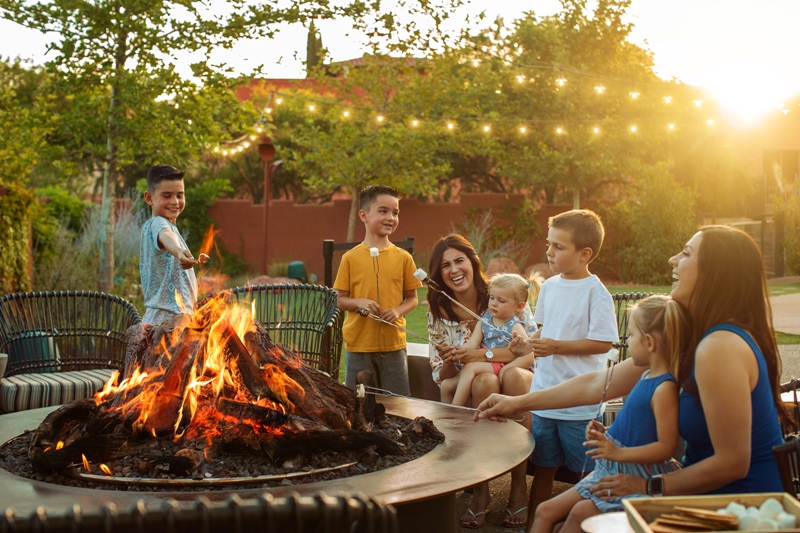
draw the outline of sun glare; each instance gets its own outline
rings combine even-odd
[[[730,62],[711,69],[695,81],[696,85],[706,88],[717,101],[734,115],[732,118],[754,123],[793,94],[783,75],[781,66],[765,63]]]

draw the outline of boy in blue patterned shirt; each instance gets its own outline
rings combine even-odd
[[[142,225],[140,249],[140,275],[146,310],[142,320],[143,324],[158,324],[171,316],[191,313],[197,298],[197,282],[193,268],[194,264],[205,263],[209,257],[202,253],[199,260],[193,257],[175,224],[178,216],[185,209],[184,171],[168,165],[158,165],[150,168],[147,178],[148,188],[144,195],[146,203],[151,206],[153,216]]]

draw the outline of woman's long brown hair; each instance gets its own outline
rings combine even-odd
[[[702,238],[698,253],[698,269],[696,285],[689,302],[690,317],[693,324],[694,349],[708,329],[718,324],[729,323],[741,327],[752,336],[765,358],[773,399],[783,422],[793,425],[791,416],[780,400],[780,384],[781,363],[772,326],[772,314],[764,265],[760,250],[752,238],[741,230],[724,226],[707,226],[700,229]],[[690,379],[696,351],[692,348],[681,363],[678,380],[689,391],[696,395],[696,384]]]
[[[478,299],[479,309],[473,311],[480,315],[488,306],[488,284],[484,270],[476,251],[468,240],[459,234],[450,234],[439,239],[433,248],[429,263],[429,278],[436,283],[438,288],[455,298],[451,289],[445,284],[442,276],[441,267],[444,252],[448,249],[455,249],[463,252],[472,265],[473,273],[473,283],[478,292]],[[430,312],[435,320],[445,319],[450,320],[455,320],[457,316],[453,308],[453,303],[447,297],[435,290],[429,289],[427,295]]]

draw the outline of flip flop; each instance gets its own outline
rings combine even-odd
[[[524,527],[527,520],[527,516],[522,517],[522,522],[520,523],[515,517],[524,511],[528,511],[528,506],[523,506],[512,513],[508,507],[505,511],[508,516],[505,517],[502,522],[502,526],[506,528],[515,528]]]
[[[466,520],[463,516],[459,521],[460,526],[469,529],[479,529],[485,525],[486,515],[487,511],[484,511],[476,513],[468,508],[467,512],[472,517]],[[483,519],[479,520],[482,515]]]

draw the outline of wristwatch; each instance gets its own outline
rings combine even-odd
[[[663,496],[663,479],[661,475],[656,475],[647,479],[647,495],[654,497],[659,497]]]
[[[492,351],[493,350],[487,349],[485,353],[485,355],[486,359],[490,361],[493,359],[494,355]]]

